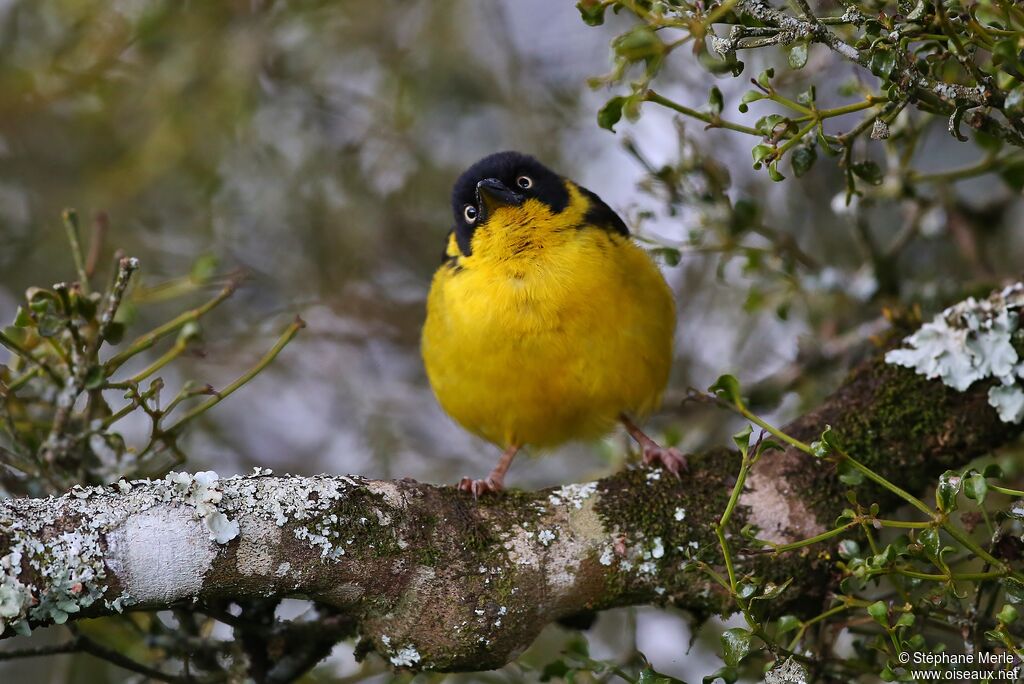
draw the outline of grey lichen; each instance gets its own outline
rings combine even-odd
[[[793,658],[789,658],[777,665],[767,672],[764,680],[766,684],[805,684],[809,681],[808,674],[804,667]]]
[[[577,510],[582,508],[587,499],[588,499],[597,492],[597,482],[589,482],[582,484],[572,484],[564,485],[554,490],[550,493],[548,498],[550,503],[554,506],[566,505]]]
[[[240,536],[240,518],[275,529],[289,523],[299,523],[292,532],[325,560],[340,558],[345,552],[337,531],[346,523],[330,511],[342,497],[365,487],[362,481],[345,477],[288,478],[287,482],[261,471],[252,477],[221,478],[215,472],[171,473],[159,480],[120,481],[109,487],[76,487],[61,497],[38,500],[10,500],[0,504],[0,535],[6,539],[5,555],[0,556],[0,635],[9,629],[26,634],[31,623],[60,624],[102,598],[106,607],[119,612],[125,607],[194,597],[202,589],[204,578],[223,549]],[[261,558],[262,575],[282,559]]]
[[[1017,283],[982,300],[971,298],[948,308],[904,340],[906,347],[888,352],[885,358],[887,363],[908,367],[929,378],[938,378],[945,384],[959,391],[964,391],[977,382],[993,378],[1000,382],[989,389],[987,402],[997,410],[1001,421],[1017,424],[1024,418],[1024,364],[1020,360],[1016,346],[1023,334],[1020,327],[1020,311],[1024,306],[1024,285]]]

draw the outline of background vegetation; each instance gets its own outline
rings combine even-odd
[[[819,401],[853,361],[871,352],[888,310],[904,321],[1021,274],[1024,234],[1019,230],[1024,164],[1021,124],[1024,17],[1012,2],[849,2],[771,7],[757,2],[523,2],[219,3],[10,1],[0,13],[0,321],[29,310],[41,350],[74,318],[87,339],[117,341],[102,330],[103,301],[79,304],[79,293],[25,298],[26,288],[80,280],[61,210],[78,207],[84,270],[97,229],[106,234],[96,258],[95,291],[114,278],[116,247],[141,262],[119,313],[128,340],[232,290],[231,298],[163,343],[130,358],[113,382],[136,379],[143,393],[160,376],[166,403],[184,387],[194,407],[256,367],[297,313],[309,324],[276,362],[215,411],[196,413],[153,468],[169,468],[178,449],[192,470],[247,471],[257,466],[298,473],[343,472],[447,482],[488,467],[491,451],[450,424],[430,398],[416,348],[424,295],[448,225],[447,190],[462,167],[496,148],[528,150],[605,197],[662,258],[681,305],[675,376],[659,425],[687,448],[725,442],[746,420],[708,405],[682,402],[690,386],[705,387],[724,371],[742,378],[748,409],[776,426]],[[535,681],[550,663],[549,676],[602,678],[610,661],[636,676],[643,653],[660,671],[693,680],[739,663],[718,641],[723,628],[750,629],[743,617],[693,627],[669,611],[646,609],[605,613],[585,636],[554,626],[520,661],[488,679]],[[834,641],[872,674],[885,668],[885,642],[920,632],[930,647],[962,648],[970,633],[936,634],[910,611],[880,614],[868,584],[849,587],[857,603],[818,624],[765,625],[772,642],[818,650],[823,659]],[[38,494],[72,483],[129,475],[154,435],[152,413],[138,409],[108,426],[119,437],[78,442],[96,460],[90,467],[4,481],[10,495]],[[149,664],[182,652],[183,615],[153,614],[88,625],[94,638]],[[621,466],[626,454],[618,437],[599,447],[577,445],[513,471],[513,485],[535,487],[597,476]],[[0,664],[9,676],[121,682],[126,672],[83,654]],[[348,643],[315,672],[318,679],[391,677],[380,660],[354,665]],[[6,437],[32,455],[50,447],[52,421],[29,414]],[[865,576],[892,539],[853,542],[839,548],[842,563]],[[995,631],[1006,593],[993,582],[948,605],[970,607],[977,596]],[[1004,498],[993,496],[977,524],[1019,534]],[[992,484],[1011,488],[1020,471],[1017,449],[996,455],[1005,474]],[[230,637],[226,622],[202,619],[197,636]],[[947,583],[921,578],[914,591],[945,593]],[[6,385],[29,369],[11,358]],[[33,399],[53,409],[54,390],[40,389]],[[116,410],[131,387],[104,394]],[[277,612],[293,618],[307,607],[287,602]],[[748,658],[749,677],[765,659]],[[26,388],[46,385],[43,370]],[[47,315],[56,335],[41,335]],[[61,638],[44,632],[32,644]]]

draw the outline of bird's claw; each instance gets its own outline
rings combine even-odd
[[[688,463],[686,457],[682,452],[675,448],[669,448],[656,445],[652,445],[644,448],[642,458],[645,465],[659,464],[671,473],[678,479],[680,479],[680,471],[684,472],[688,471]]]
[[[478,498],[482,495],[487,494],[496,494],[502,491],[503,487],[501,483],[496,481],[490,477],[483,479],[474,479],[465,477],[460,480],[457,488],[461,491],[472,494],[474,498]]]

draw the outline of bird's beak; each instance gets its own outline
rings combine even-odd
[[[479,219],[481,223],[498,208],[512,206],[520,206],[524,200],[524,196],[512,191],[497,179],[490,178],[479,181],[477,185],[477,199],[478,209],[481,215]]]

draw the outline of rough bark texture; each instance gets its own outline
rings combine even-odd
[[[579,612],[633,604],[670,603],[702,615],[728,610],[729,601],[719,587],[693,568],[695,558],[716,565],[722,560],[711,525],[724,508],[739,465],[738,454],[720,448],[692,456],[689,473],[680,482],[658,469],[632,468],[600,481],[531,493],[512,492],[477,502],[456,490],[408,481],[371,481],[356,477],[278,477],[266,472],[220,480],[213,473],[182,474],[102,488],[78,489],[56,498],[0,501],[0,623],[7,631],[131,609],[238,598],[303,596],[332,605],[356,620],[365,648],[375,649],[395,665],[438,670],[479,670],[500,666],[522,652],[547,623]],[[961,393],[874,358],[857,368],[824,404],[785,428],[794,436],[811,441],[830,423],[850,453],[910,491],[919,491],[944,470],[961,464],[1013,438],[1018,428],[1002,423],[986,402],[984,386]],[[759,526],[761,537],[785,543],[825,531],[845,501],[834,467],[793,450],[765,455],[754,470],[734,516],[733,535],[747,522]],[[784,556],[740,555],[738,570],[781,581],[793,578],[780,606],[810,615],[832,580],[815,547]],[[861,501],[893,502],[866,484],[858,492]]]

